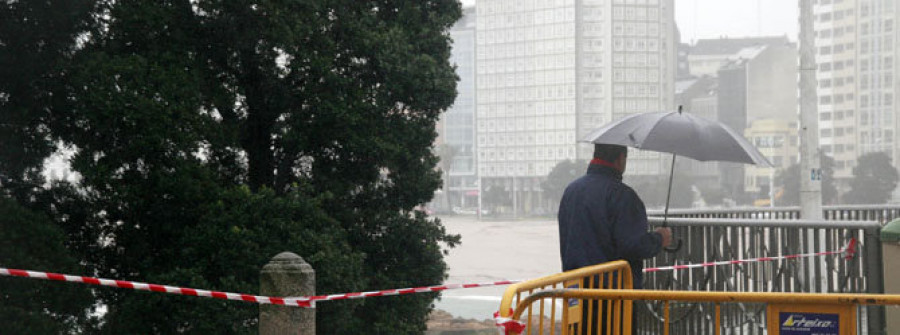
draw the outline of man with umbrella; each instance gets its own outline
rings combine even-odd
[[[640,290],[642,281],[643,259],[653,257],[672,242],[672,234],[669,228],[661,227],[652,232],[648,232],[648,222],[644,204],[633,189],[622,182],[622,175],[626,169],[627,147],[608,144],[595,144],[594,153],[586,174],[568,185],[561,200],[558,217],[560,244],[563,272],[605,262],[622,259],[630,263],[635,288]],[[582,306],[582,320],[592,320],[590,327],[585,321],[580,327],[582,334],[605,334],[607,301],[600,304],[594,301],[592,307]],[[594,278],[594,284],[586,280],[582,285],[586,287],[616,288],[617,278],[603,278],[600,285],[601,278]],[[597,318],[602,320],[598,325]]]
[[[724,161],[771,166],[767,159],[743,137],[724,124],[685,113],[679,107],[678,111],[635,114],[608,124],[586,135],[581,141],[595,143],[595,153],[586,175],[572,182],[567,188],[561,200],[558,219],[562,262],[564,271],[614,260],[623,259],[629,262],[633,275],[634,288],[642,288],[642,260],[652,257],[672,242],[672,233],[666,226],[676,154],[702,161]],[[622,183],[622,173],[626,170],[627,146],[647,150],[672,154],[668,191],[662,227],[648,233],[648,223],[644,205],[633,189]],[[592,318],[593,324],[581,329],[585,333],[590,329],[605,331],[606,327],[596,325],[596,318]],[[602,288],[614,288],[615,278],[603,278]],[[600,278],[595,278],[593,284],[586,280],[582,285],[600,287]],[[588,320],[587,308],[583,308],[583,320]],[[601,305],[600,313],[594,315],[602,315],[606,307]]]
[[[626,169],[627,147],[608,144],[595,144],[594,156],[588,168],[586,175],[572,182],[566,189],[562,198],[558,214],[561,258],[564,271],[621,259],[628,261],[632,269],[635,288],[641,288],[643,259],[654,257],[661,249],[671,243],[672,236],[669,228],[658,228],[653,232],[648,232],[648,221],[644,205],[634,190],[622,182],[622,175]]]
[[[767,159],[744,138],[723,123],[683,113],[680,107],[677,112],[660,112],[635,114],[610,123],[586,135],[581,141],[595,144],[594,156],[586,175],[574,181],[567,187],[561,202],[558,216],[562,262],[564,271],[623,258],[630,263],[634,276],[634,288],[641,288],[642,260],[652,257],[672,241],[671,232],[666,225],[676,154],[702,161],[726,161],[771,166]],[[663,226],[654,232],[647,232],[648,224],[644,206],[634,190],[622,183],[622,173],[626,170],[627,146],[653,151],[673,154]]]

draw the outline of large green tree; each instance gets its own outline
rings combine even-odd
[[[854,204],[879,204],[886,203],[890,198],[892,193],[897,186],[899,177],[897,169],[892,164],[889,156],[883,152],[875,152],[861,155],[857,160],[857,164],[853,169],[853,177],[850,181],[850,190],[843,195],[844,202]]]
[[[68,240],[64,224],[53,220],[53,211],[61,208],[52,204],[54,195],[45,189],[46,180],[41,174],[43,163],[53,152],[54,146],[49,127],[53,94],[68,61],[77,50],[76,38],[89,26],[94,1],[52,1],[0,1],[0,251],[2,267],[60,272],[91,273],[80,262]],[[90,332],[93,328],[89,314],[95,302],[90,289],[52,282],[29,279],[2,277],[0,281],[0,315],[4,333],[19,334],[48,334],[75,331]]]
[[[87,29],[94,1],[51,1],[0,1],[0,145],[0,181],[7,192],[14,192],[20,196],[27,194],[26,185],[39,184],[43,182],[40,176],[43,161],[54,151],[49,130],[50,102],[53,90],[59,82],[63,66],[77,49],[76,38]]]
[[[58,184],[46,198],[53,202],[50,216],[64,228],[78,257],[102,276],[228,291],[253,292],[258,288],[258,270],[274,254],[286,250],[300,254],[317,269],[319,294],[435,284],[444,280],[446,269],[439,244],[455,245],[459,237],[447,234],[440,222],[412,209],[430,199],[441,180],[431,148],[437,116],[454,101],[456,76],[449,62],[448,28],[461,16],[458,2],[449,0],[343,1],[166,0],[162,1],[101,1],[93,14],[96,25],[82,39],[72,61],[56,79],[65,86],[50,95],[45,127],[25,132],[60,141],[76,150],[71,165],[83,178],[75,185]],[[106,333],[255,333],[256,305],[117,290],[97,289],[98,298],[108,307],[100,331]],[[421,333],[436,293],[319,304],[320,329],[329,333]]]

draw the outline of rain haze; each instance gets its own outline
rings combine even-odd
[[[593,130],[636,113],[682,109],[689,114],[721,122],[761,151],[772,166],[742,165],[723,159],[676,159],[676,168],[670,171],[671,157],[649,150],[638,150],[632,145],[626,181],[639,192],[648,208],[713,207],[799,205],[801,159],[799,75],[799,5],[797,1],[759,0],[692,0],[511,2],[494,0],[462,1],[465,17],[450,31],[454,42],[453,62],[460,77],[457,99],[438,126],[437,154],[444,159],[445,185],[432,204],[437,210],[502,214],[546,215],[555,212],[556,200],[569,179],[553,172],[581,170],[591,157],[591,146],[577,143]],[[897,202],[900,194],[894,187],[871,200],[855,197],[862,190],[851,191],[858,157],[883,154],[894,168],[899,150],[895,134],[899,123],[894,102],[897,57],[892,56],[897,45],[888,39],[895,35],[892,4],[860,5],[860,14],[851,4],[824,2],[815,5],[811,27],[818,70],[811,83],[821,91],[815,97],[816,149],[821,155],[823,204]],[[882,43],[848,40],[860,29],[874,34],[869,24],[857,24],[851,17],[870,14],[869,9],[886,11]],[[873,69],[869,55],[879,59],[876,72],[856,78],[848,72],[858,68]],[[676,197],[667,203],[665,186],[671,179]],[[855,54],[862,46],[867,54]]]
[[[600,127],[639,113],[677,110],[725,125],[752,147],[757,157],[742,163],[719,156],[699,161],[681,153],[672,165],[672,151],[630,148],[624,181],[637,191],[652,216],[661,216],[667,207],[684,214],[714,209],[726,213],[749,213],[800,205],[807,177],[820,188],[820,205],[881,204],[894,209],[900,199],[896,186],[898,110],[894,102],[897,77],[897,46],[890,42],[873,47],[870,42],[851,38],[859,28],[876,35],[870,26],[851,22],[860,9],[892,7],[884,1],[841,2],[819,1],[811,25],[814,32],[817,94],[809,100],[816,108],[804,122],[801,116],[800,59],[800,7],[797,1],[761,0],[524,1],[464,0],[465,18],[451,32],[460,78],[457,101],[439,125],[438,153],[445,159],[445,185],[428,207],[441,217],[450,231],[463,235],[462,245],[449,251],[450,282],[456,283],[540,277],[560,270],[559,241],[556,216],[561,196],[567,184],[585,173],[591,158],[591,145],[574,144]],[[478,319],[495,309],[503,288],[480,288],[475,290],[446,292],[437,306],[461,317]],[[862,196],[854,168],[875,158],[885,187],[877,197]],[[816,163],[801,159],[804,141],[818,144]],[[779,218],[817,218],[803,209],[804,214],[776,214]],[[879,79],[853,74],[858,66],[865,66]],[[893,27],[876,32],[888,39],[898,37]],[[801,139],[801,129],[815,129],[815,139]],[[893,25],[894,9],[881,8],[892,12],[880,18]],[[875,70],[868,56],[887,61]],[[504,259],[495,256],[511,249],[516,256]],[[854,53],[862,46],[867,55]],[[649,263],[667,264],[660,258]],[[881,83],[875,91],[870,83]],[[694,262],[710,260],[699,256]],[[758,214],[773,219],[775,214]]]
[[[861,335],[900,329],[900,308],[848,305],[841,317],[796,294],[788,299],[806,306],[740,301],[734,292],[821,293],[900,293],[900,172],[900,0],[432,0],[380,1],[62,0],[55,1],[0,1],[0,111],[0,319],[5,333],[279,333],[287,329],[317,330],[324,334],[496,334],[495,320],[516,326],[508,308],[492,319],[503,301],[562,330],[563,309],[572,328],[591,324],[590,292],[573,290],[523,309],[516,306],[539,289],[585,287],[709,292],[723,303],[662,301],[674,294],[637,302],[631,320],[634,334],[795,334],[793,324],[856,324]],[[318,296],[314,310],[255,305],[302,302],[304,296]],[[507,280],[547,279],[519,292],[508,292]],[[887,299],[840,299],[831,296],[829,302],[900,301]],[[459,283],[462,289],[420,288]],[[636,297],[632,291],[618,291],[624,301]],[[69,285],[61,280],[116,287]],[[218,289],[239,294],[198,293]]]
[[[791,40],[796,40],[798,29],[798,6],[796,1],[772,0],[675,0],[675,19],[681,32],[683,41],[688,42],[704,38],[763,36],[775,36],[784,35],[789,36]],[[463,6],[473,6],[477,5],[477,0],[462,0]]]

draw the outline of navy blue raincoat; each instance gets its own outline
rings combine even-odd
[[[642,287],[642,260],[654,256],[661,250],[662,236],[655,232],[649,232],[645,206],[634,190],[622,182],[622,174],[614,168],[592,164],[585,175],[568,185],[561,200],[558,217],[559,225],[560,249],[563,271],[566,271],[619,259],[629,261],[633,274],[634,286],[637,290]]]

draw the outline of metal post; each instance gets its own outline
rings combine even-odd
[[[516,182],[516,176],[514,172],[512,179],[512,191],[513,195],[512,199],[513,201],[513,218],[516,219],[518,218],[518,208]]]
[[[774,208],[775,206],[775,193],[774,184],[775,172],[775,168],[770,168],[769,183],[769,190],[770,208]]]
[[[800,102],[800,127],[799,131],[801,148],[800,157],[801,183],[800,197],[801,207],[800,215],[803,220],[822,220],[823,216],[821,204],[821,177],[820,160],[818,150],[819,145],[818,136],[817,90],[815,48],[813,0],[799,0],[800,14],[800,34],[799,38],[800,76],[799,80]],[[825,278],[825,273],[815,271],[816,267],[808,263],[805,273],[808,277],[809,292],[815,292],[814,287],[822,287],[821,283]],[[816,245],[816,241],[825,237],[817,234],[815,229],[808,229],[805,235],[807,250]]]
[[[478,172],[477,183],[478,192],[477,197],[477,216],[478,220],[482,220],[483,204],[482,199],[483,193],[482,178],[480,174],[480,172]]]
[[[801,165],[801,218],[811,220],[822,220],[821,174],[820,161],[818,150],[819,144],[818,135],[817,90],[814,33],[813,21],[814,17],[812,5],[813,0],[799,0],[800,4],[800,93],[800,129],[801,153],[800,157]]]
[[[583,45],[583,31],[584,27],[583,22],[583,5],[582,0],[574,0],[575,28],[575,70],[574,74],[575,78],[575,135],[579,140],[584,134],[582,128],[584,125],[584,114],[586,113],[584,101],[583,86],[584,88],[583,69],[583,60],[584,56]],[[576,143],[575,146],[575,160],[577,161],[582,158],[582,146]]]
[[[310,296],[315,295],[315,273],[311,266],[299,256],[290,252],[282,252],[274,257],[268,264],[264,266],[260,274],[260,294],[266,296],[288,297],[297,296]],[[298,335],[316,335],[315,308],[303,308],[272,305],[260,305],[259,335],[293,334]]]
[[[865,242],[863,246],[865,248],[863,256],[865,259],[866,283],[867,293],[877,294],[884,293],[884,276],[882,256],[882,247],[880,237],[880,228],[865,229]],[[867,306],[868,328],[868,334],[873,335],[881,335],[886,334],[885,319],[885,306],[875,306],[871,305]]]

